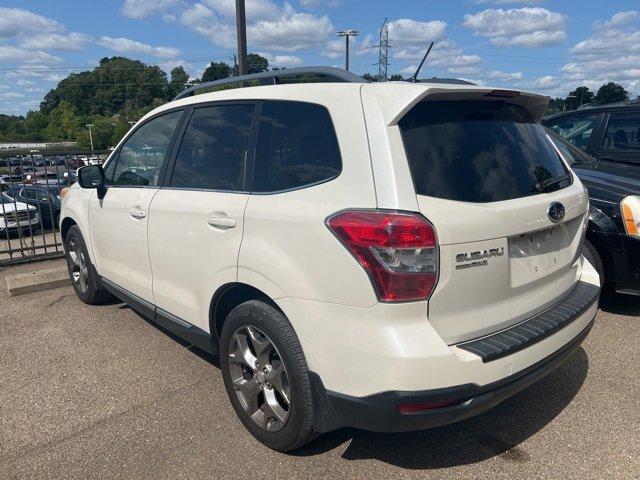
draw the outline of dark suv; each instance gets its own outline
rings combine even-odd
[[[545,126],[565,140],[556,143],[573,162],[572,167],[590,193],[591,207],[585,254],[606,281],[619,292],[640,295],[640,236],[639,231],[640,213],[638,206],[640,202],[640,104],[604,106],[556,114],[541,121]]]

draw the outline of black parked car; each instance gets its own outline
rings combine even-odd
[[[599,160],[549,130],[551,136],[566,158],[571,161],[573,170],[588,189],[590,197],[590,216],[584,251],[585,255],[600,274],[602,284],[612,286],[617,292],[640,295],[640,151],[637,151],[637,164],[627,160],[623,162],[613,160],[606,154]]]
[[[43,224],[52,227],[57,226],[58,224],[61,207],[60,190],[57,185],[15,185],[11,187],[7,186],[5,193],[20,202],[29,204],[38,208]]]

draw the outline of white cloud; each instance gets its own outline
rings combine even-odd
[[[479,66],[482,62],[482,58],[474,54],[466,54],[451,40],[446,38],[436,42],[422,70],[426,77],[430,69],[446,69],[449,73],[466,75],[479,73]],[[393,56],[392,60],[401,60],[413,62],[411,66],[406,68],[414,70],[413,65],[420,61],[423,57],[429,45],[418,43],[393,52]],[[406,73],[403,69],[401,72]]]
[[[63,30],[63,26],[56,21],[24,9],[0,7],[0,37],[13,37],[21,33],[30,32],[51,32]]]
[[[478,4],[482,4],[505,5],[512,4],[533,5],[543,4],[546,0],[476,0],[472,3]]]
[[[522,80],[524,76],[522,72],[507,72],[496,70],[494,70],[487,73],[486,78],[493,80],[503,81],[508,82],[506,81]]]
[[[290,52],[320,46],[332,32],[333,28],[329,18],[325,16],[321,17],[305,13],[284,13],[277,21],[260,21],[248,27],[247,32],[248,41],[264,48]]]
[[[63,74],[57,71],[52,71],[48,65],[40,64],[22,64],[14,70],[8,71],[3,75],[5,79],[19,81],[24,80],[28,77],[37,81],[52,82],[56,83],[63,79],[67,75],[67,71]]]
[[[281,16],[281,10],[272,0],[245,0],[245,10],[248,23],[253,23],[260,20],[275,21]],[[202,0],[202,3],[207,6],[216,13],[230,22],[235,22],[236,14],[236,4],[235,0]],[[291,5],[285,4],[285,9],[289,8],[292,9]]]
[[[183,0],[125,0],[121,10],[122,14],[127,17],[137,19],[141,19],[156,14],[163,13],[170,8],[181,4]]]
[[[499,9],[489,9],[473,14],[466,14],[463,25],[473,30],[475,34],[487,37],[494,46],[514,46],[537,47],[560,44],[566,39],[565,23],[566,19],[563,14],[538,7],[503,10]]]
[[[129,54],[133,53],[138,54],[148,55],[161,58],[173,58],[178,57],[182,52],[178,49],[173,47],[159,46],[155,47],[147,44],[123,37],[115,38],[114,37],[102,36],[98,42],[98,44],[108,49],[118,53]]]
[[[58,57],[39,50],[31,50],[9,45],[0,45],[0,62],[21,62],[30,64],[33,63],[44,63],[48,64],[57,63],[62,60]]]
[[[424,47],[428,42],[442,40],[446,34],[447,23],[439,20],[424,22],[404,18],[389,22],[388,26],[390,43],[395,46],[410,45],[420,44]]]
[[[561,70],[568,82],[584,84],[594,89],[607,82],[612,81],[618,82],[633,92],[637,92],[640,85],[640,14],[636,11],[628,11],[614,14],[610,19],[596,21],[591,36],[577,43],[570,49],[571,57]]]
[[[307,8],[332,7],[339,6],[342,2],[342,0],[299,0],[300,5]]]
[[[298,66],[302,64],[303,62],[301,58],[297,56],[293,55],[273,55],[269,53],[263,52],[258,53],[269,61],[269,65],[273,67],[285,68],[289,68]]]
[[[24,38],[20,41],[20,46],[23,48],[45,50],[80,51],[84,49],[87,43],[91,42],[91,37],[82,33],[73,32],[68,34],[51,33],[47,34],[31,35]]]
[[[286,2],[281,7],[270,0],[248,0],[246,5],[247,17],[247,36],[249,45],[281,52],[292,52],[322,45],[333,32],[333,27],[328,17],[305,13],[297,12],[292,5]],[[182,11],[180,18],[181,23],[196,32],[210,39],[214,44],[227,48],[233,48],[236,43],[235,18],[235,2],[231,0],[203,0]]]
[[[530,88],[541,90],[549,90],[558,88],[561,84],[561,80],[553,75],[548,75],[529,80],[525,84]]]
[[[613,15],[610,19],[605,21],[597,20],[594,23],[594,27],[597,29],[602,29],[620,27],[631,24],[638,20],[639,16],[640,15],[638,11],[626,11],[622,12],[619,12]]]
[[[377,54],[378,50],[375,44],[373,35],[369,34],[362,37],[350,37],[350,57],[356,56],[359,57],[371,54]],[[334,59],[343,58],[345,55],[345,39],[335,39],[327,42],[320,54],[329,58]]]

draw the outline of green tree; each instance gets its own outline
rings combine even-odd
[[[599,89],[595,97],[595,103],[602,105],[602,104],[606,104],[628,100],[629,94],[622,86],[613,82],[609,82],[609,83],[602,85]]]
[[[390,82],[391,81],[400,81],[404,80],[403,76],[400,74],[394,74],[389,77]]]
[[[590,91],[588,87],[584,86],[580,86],[573,91],[569,93],[567,97],[564,102],[564,109],[569,110],[574,110],[581,106],[592,102],[594,98],[594,94]]]
[[[63,100],[75,107],[77,115],[99,115],[110,116],[119,112],[128,101],[133,101],[136,109],[149,104],[156,98],[165,98],[168,84],[166,74],[157,66],[148,66],[139,61],[121,57],[102,58],[95,70],[70,75],[64,79],[46,95],[41,105],[41,111],[46,114],[51,113]]]
[[[167,97],[169,100],[173,98],[177,95],[184,90],[189,80],[189,76],[184,67],[180,65],[171,70],[170,75],[170,81],[168,87],[168,93]]]
[[[49,115],[49,121],[44,131],[45,138],[50,141],[61,141],[74,140],[78,129],[75,107],[67,101],[61,101],[58,106],[51,111]]]
[[[247,68],[249,74],[255,73],[266,72],[269,68],[269,64],[267,59],[255,53],[249,53],[247,56]]]
[[[362,75],[362,79],[363,77],[365,80],[373,82],[373,81],[377,81],[377,78],[375,77],[371,74],[367,72]]]
[[[48,116],[39,111],[31,111],[27,113],[24,122],[25,132],[26,138],[36,141],[40,141],[45,140],[44,132],[49,122]]]
[[[552,98],[554,99],[550,99],[547,110],[546,110],[545,114],[550,114],[563,111],[566,109],[566,103],[565,99],[559,98]]]
[[[115,147],[124,136],[129,130],[131,126],[128,122],[121,118],[118,118],[115,123],[114,130],[111,138],[110,145]]]
[[[0,138],[2,141],[13,142],[25,139],[26,132],[25,123],[25,117],[20,116],[0,114]]]
[[[228,77],[232,75],[233,69],[227,63],[223,62],[211,62],[204,72],[201,79],[202,82],[206,82],[218,80],[223,79]]]

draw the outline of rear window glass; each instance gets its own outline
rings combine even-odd
[[[472,101],[439,101],[419,103],[399,123],[417,194],[467,202],[494,202],[538,194],[534,184],[548,179],[567,175],[567,171],[541,126],[535,122],[522,107],[498,102]],[[557,186],[564,187],[569,184],[567,180]]]

